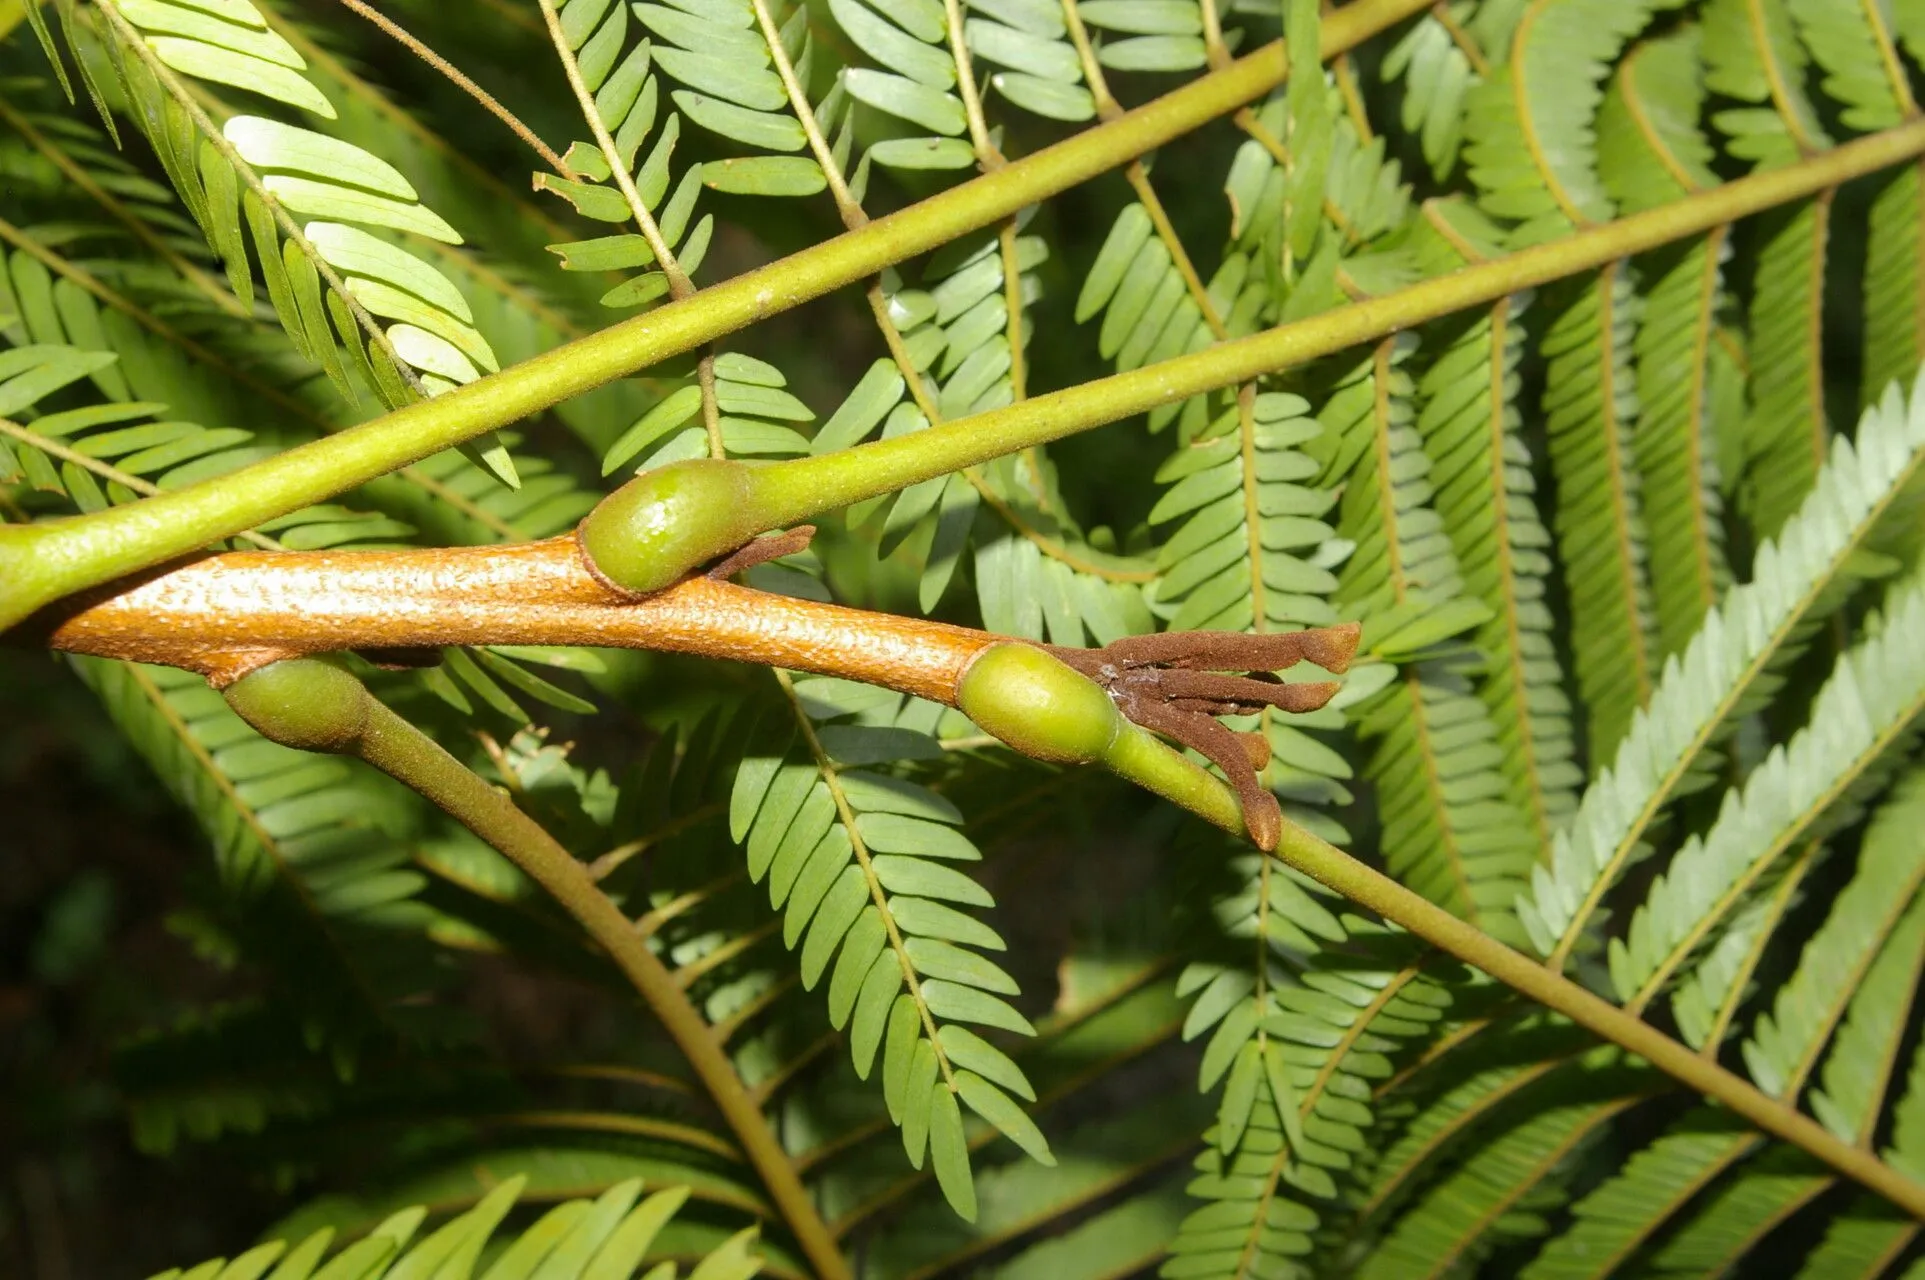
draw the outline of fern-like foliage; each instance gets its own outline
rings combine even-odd
[[[1551,639],[1552,615],[1548,592],[1550,537],[1542,522],[1528,448],[1521,437],[1519,365],[1525,340],[1526,301],[1509,298],[1450,337],[1422,374],[1418,423],[1437,488],[1435,503],[1465,577],[1466,594],[1490,611],[1475,637],[1492,668],[1479,688],[1503,749],[1501,768],[1508,796],[1542,849],[1568,817],[1576,802],[1575,736],[1558,653]],[[1465,252],[1482,255],[1494,241],[1494,230],[1468,205],[1433,206],[1417,241],[1417,252],[1444,270],[1461,263]]]
[[[1718,929],[1724,909],[1742,898],[1744,885],[1770,876],[1775,859],[1804,839],[1822,839],[1857,792],[1882,789],[1877,770],[1901,757],[1925,689],[1906,668],[1904,633],[1917,592],[1906,582],[1893,587],[1879,633],[1844,656],[1814,700],[1812,724],[1752,771],[1742,792],[1727,791],[1723,809],[1702,840],[1686,843],[1630,922],[1627,943],[1611,947],[1613,978],[1621,999],[1640,1001],[1691,946],[1692,938]],[[1725,992],[1702,990],[1699,997],[1717,1006]],[[1759,846],[1757,835],[1766,833],[1769,843]]]
[[[1331,1226],[1328,1215],[1374,1124],[1373,1087],[1392,1075],[1396,1060],[1440,1022],[1452,1002],[1449,966],[1433,964],[1409,939],[1353,916],[1340,921],[1301,880],[1265,859],[1246,894],[1219,907],[1220,917],[1241,906],[1252,916],[1234,932],[1257,939],[1259,962],[1254,993],[1247,972],[1218,966],[1194,966],[1180,985],[1200,991],[1185,1027],[1187,1036],[1213,1029],[1203,1060],[1205,1088],[1223,1080],[1219,1113],[1189,1190],[1207,1203],[1184,1220],[1162,1274],[1173,1277],[1259,1274],[1291,1266]]]
[[[421,821],[412,799],[385,779],[333,762],[320,762],[257,737],[200,680],[173,671],[77,660],[119,726],[208,827],[222,883],[221,929],[252,934],[250,952],[274,961],[289,992],[299,992],[310,1028],[336,1039],[346,1055],[366,1039],[432,1036],[437,1017],[407,1007],[435,979],[420,962],[418,909],[410,901],[423,885],[400,843]]]
[[[1858,448],[1843,440],[1833,444],[1832,465],[1778,540],[1761,547],[1754,563],[1754,582],[1733,589],[1705,623],[1682,657],[1666,665],[1666,678],[1647,709],[1635,720],[1614,766],[1589,789],[1567,835],[1559,839],[1550,870],[1537,872],[1534,901],[1523,915],[1541,949],[1563,945],[1598,896],[1599,885],[1637,858],[1646,831],[1664,803],[1703,769],[1702,755],[1732,723],[1732,717],[1760,704],[1777,683],[1774,672],[1824,618],[1847,597],[1855,558],[1897,533],[1916,500],[1918,398],[1908,407],[1894,391],[1862,422]]]
[[[746,572],[753,587],[1074,647],[1188,629],[1266,634],[1359,621],[1360,658],[1322,711],[1231,719],[1286,815],[1457,918],[1411,930],[1096,773],[1020,761],[951,708],[831,677],[569,649],[455,648],[405,676],[342,660],[556,837],[668,976],[646,1000],[527,875],[466,829],[361,765],[275,747],[185,674],[80,658],[72,666],[214,851],[175,930],[256,985],[248,999],[159,1020],[116,1056],[116,1084],[144,1151],[198,1144],[292,1192],[276,1244],[178,1276],[838,1275],[889,1277],[1890,1276],[1912,1260],[1919,1225],[1852,1172],[1925,1182],[1920,783],[1925,267],[1919,97],[1925,6],[1798,0],[1456,0],[1336,6],[1184,0],[391,0],[378,15],[260,0],[28,0],[0,60],[0,516],[11,523],[83,516],[218,476],[655,311],[701,317],[706,286],[793,251],[833,259],[841,232],[887,239],[945,193],[949,229],[837,293],[565,402],[468,452],[447,452],[213,546],[292,552],[561,537],[619,480],[689,458],[817,459],[1011,409],[1070,428],[1097,422],[1110,391],[1267,347],[1278,364],[1185,384],[1134,421],[989,460],[818,516],[811,547]],[[1684,1045],[1803,1140],[1771,1139],[1732,1110],[1422,940],[1501,940]],[[1117,172],[964,226],[981,191],[1106,164]],[[1220,116],[1147,155],[1084,153],[1208,101]],[[480,1028],[507,968],[534,984],[542,1014]],[[665,1028],[709,1038],[726,1067],[685,1062]]]
[[[292,1244],[272,1240],[230,1261],[220,1258],[188,1271],[165,1271],[157,1280],[204,1274],[257,1277],[267,1273],[290,1280],[319,1275],[442,1275],[464,1279],[477,1273],[485,1253],[494,1260],[483,1274],[500,1277],[540,1274],[573,1278],[634,1277],[663,1252],[664,1230],[688,1197],[685,1188],[669,1188],[643,1196],[639,1178],[618,1184],[593,1200],[575,1199],[556,1205],[521,1233],[494,1239],[526,1184],[525,1177],[509,1179],[470,1210],[416,1240],[428,1210],[420,1205],[391,1215],[358,1240],[331,1252],[334,1231],[324,1228]],[[690,1280],[746,1280],[762,1271],[752,1231],[745,1231],[696,1261]],[[646,1269],[649,1277],[671,1277],[680,1270],[672,1257]]]
[[[993,906],[991,897],[953,863],[980,861],[980,851],[952,825],[962,817],[948,802],[916,784],[851,769],[929,752],[934,744],[910,724],[942,712],[937,706],[899,708],[901,697],[829,679],[791,684],[798,724],[793,746],[745,758],[730,799],[731,831],[745,842],[750,878],[768,882],[770,904],[784,912],[784,942],[800,950],[801,983],[813,989],[826,975],[830,1025],[847,1028],[855,1069],[865,1079],[880,1061],[884,1096],[912,1164],[920,1169],[926,1154],[948,1199],[966,1219],[976,1214],[959,1100],[1042,1162],[1054,1164],[1047,1142],[1010,1093],[1034,1100],[1033,1086],[1009,1057],[969,1028],[969,1024],[1031,1035],[1035,1028],[1004,999],[1019,988],[983,951],[1005,949],[1000,935],[959,908]]]
[[[318,131],[259,116],[231,115],[220,125],[187,80],[224,85],[327,119],[336,114],[329,100],[301,75],[305,60],[245,2],[212,12],[161,0],[138,0],[133,6],[105,5],[93,34],[103,44],[119,91],[186,205],[223,261],[236,298],[251,306],[257,273],[294,347],[324,370],[350,400],[362,386],[393,407],[473,380],[499,363],[477,330],[467,301],[442,274],[416,255],[363,229],[369,227],[459,244],[461,235],[425,205],[402,175],[371,152]],[[488,466],[512,486],[518,479],[504,445],[483,454]],[[75,60],[87,67],[90,49],[74,44]]]
[[[1642,408],[1632,440],[1649,539],[1651,596],[1661,654],[1680,652],[1728,584],[1717,440],[1738,433],[1743,407],[1743,381],[1722,326],[1729,304],[1722,273],[1730,236],[1722,230],[1639,264],[1650,280],[1636,345],[1638,399]],[[1600,107],[1599,176],[1620,208],[1632,212],[1715,185],[1711,147],[1695,125],[1702,113],[1701,32],[1691,28],[1638,44],[1621,64]],[[1675,359],[1680,349],[1691,352],[1688,362]]]

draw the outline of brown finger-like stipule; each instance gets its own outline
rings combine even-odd
[[[1238,632],[1170,632],[1124,637],[1107,646],[1103,652],[1121,666],[1156,666],[1210,670],[1234,669],[1245,670],[1256,669],[1258,664],[1244,659],[1256,637]]]
[[[441,651],[437,649],[405,648],[368,648],[353,651],[360,657],[381,670],[396,671],[422,669],[440,665],[442,661]]]
[[[1262,733],[1236,733],[1218,721],[1217,717],[1255,714],[1267,708],[1299,714],[1323,708],[1342,686],[1335,682],[1287,682],[1273,674],[1305,659],[1334,673],[1346,669],[1360,640],[1360,627],[1348,624],[1321,630],[1261,635],[1225,632],[1175,632],[1122,638],[1099,650],[1043,645],[1038,646],[1103,687],[1128,719],[1198,751],[1216,765],[1237,794],[1251,839],[1267,852],[1275,848],[1282,831],[1281,807],[1256,774],[1270,762],[1271,748]]]
[[[1337,674],[1345,670],[1353,659],[1361,633],[1358,624],[1350,623],[1334,627],[1282,633],[1253,634],[1209,631],[1169,632],[1120,638],[1100,652],[1113,664],[1132,667],[1150,665],[1197,670],[1238,671],[1282,671],[1304,660]]]
[[[1105,683],[1103,668],[1108,664],[1114,673],[1118,666],[1108,655],[1111,650],[1040,644],[1038,647],[1085,676]]]
[[[1283,671],[1303,660],[1334,674],[1344,673],[1353,658],[1362,632],[1357,624],[1350,623],[1328,628],[1311,629],[1295,632],[1236,636],[1237,644],[1231,647],[1232,661],[1211,664],[1211,669],[1245,671]],[[1186,662],[1185,667],[1200,667],[1202,663]]]
[[[812,541],[817,528],[812,525],[801,525],[794,528],[753,539],[705,571],[705,575],[716,580],[724,580],[763,563],[805,550]]]
[[[1319,709],[1331,699],[1341,686],[1334,682],[1296,683],[1275,682],[1222,674],[1175,669],[1158,671],[1156,684],[1166,697],[1200,699],[1234,704],[1243,709],[1242,714],[1251,714],[1266,706],[1293,713],[1303,713]],[[1126,683],[1140,673],[1133,672],[1122,678]]]
[[[1216,717],[1255,714],[1262,707],[1250,707],[1240,703],[1202,698],[1164,698],[1159,700],[1159,704],[1184,712]]]
[[[1236,734],[1253,769],[1259,773],[1266,768],[1272,757],[1272,750],[1266,736],[1260,730]]]
[[[1126,704],[1125,709],[1139,723],[1201,753],[1219,768],[1238,796],[1247,829],[1254,843],[1267,852],[1274,849],[1281,834],[1281,810],[1274,796],[1262,786],[1241,736],[1207,715],[1179,711],[1165,704],[1146,702],[1132,711]]]
[[[1299,633],[1302,638],[1302,656],[1321,668],[1333,674],[1342,674],[1347,671],[1359,647],[1361,636],[1361,624],[1354,621],[1330,627],[1315,629]]]

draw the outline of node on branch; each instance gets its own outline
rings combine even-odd
[[[366,731],[370,698],[364,685],[353,674],[320,659],[301,658],[275,662],[243,676],[224,691],[228,703],[243,720],[269,740],[300,750],[337,754],[350,751]]]

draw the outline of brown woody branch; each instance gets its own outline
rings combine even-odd
[[[591,574],[573,536],[495,547],[225,553],[177,564],[62,602],[21,626],[25,637],[61,650],[180,667],[204,675],[219,688],[275,660],[327,652],[433,649],[451,645],[566,645],[649,649],[768,664],[862,680],[941,701],[953,701],[955,685],[968,661],[997,637],[968,629],[792,599],[696,575],[644,598],[629,597]]]
[[[452,645],[559,645],[648,649],[762,664],[862,681],[954,706],[962,677],[977,655],[1007,638],[976,629],[796,599],[725,582],[721,578],[806,545],[808,529],[756,539],[703,574],[638,599],[606,584],[591,570],[573,535],[519,545],[466,548],[226,553],[174,564],[69,599],[34,616],[6,638],[63,651],[191,669],[221,688],[274,661],[327,652],[356,651],[390,663]],[[1268,674],[1303,659],[1340,672],[1356,648],[1356,629],[1283,634],[1183,633],[1127,638],[1101,650],[1040,646],[1103,686],[1129,719],[1203,753],[1225,771],[1239,794],[1253,837],[1267,847],[1275,842],[1275,803],[1256,780],[1268,750],[1221,726],[1214,716],[1250,713],[1266,705],[1303,712],[1323,705],[1338,687],[1329,683],[1281,683]]]

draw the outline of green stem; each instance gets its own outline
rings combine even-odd
[[[731,462],[732,473],[697,475],[696,463],[679,463],[645,473],[592,514],[583,525],[583,546],[609,580],[639,594],[658,590],[763,531],[795,524],[832,509],[968,468],[1139,413],[1385,338],[1438,317],[1495,302],[1518,292],[1593,270],[1925,154],[1925,120],[1918,120],[1777,171],[1758,174],[1650,210],[1242,339],[994,410],[833,453],[771,463]]]
[[[1245,819],[1235,792],[1218,777],[1134,723],[1123,722],[1101,762],[1114,773],[1238,836],[1246,834]]]
[[[898,437],[827,454],[758,467],[757,494],[769,503],[773,527],[1078,433],[1157,407],[1299,365],[1447,315],[1591,270],[1810,195],[1925,154],[1925,121],[1913,121],[1784,168],[1749,176],[1640,213],[1239,340]]]
[[[1302,872],[1583,1027],[1637,1055],[1705,1097],[1716,1100],[1763,1131],[1792,1144],[1915,1217],[1925,1219],[1925,1186],[1899,1173],[1868,1150],[1848,1144],[1791,1105],[1778,1100],[1638,1018],[1500,942],[1287,820],[1275,855]]]
[[[1269,92],[1284,79],[1286,64],[1280,44],[1272,44],[1117,119],[809,249],[544,353],[486,378],[219,477],[142,501],[0,537],[0,631],[57,598],[202,548],[259,523],[326,499],[419,460],[852,283],[988,225],[1155,149]],[[1331,13],[1321,39],[1329,57],[1425,7],[1425,0],[1358,0]]]
[[[797,1173],[709,1027],[631,921],[595,885],[587,869],[500,790],[489,785],[408,721],[390,710],[347,672],[313,658],[274,663],[239,680],[226,693],[238,713],[263,735],[292,747],[353,755],[393,777],[442,808],[538,882],[615,961],[686,1058],[725,1119],[818,1276],[848,1280],[849,1268]]]

